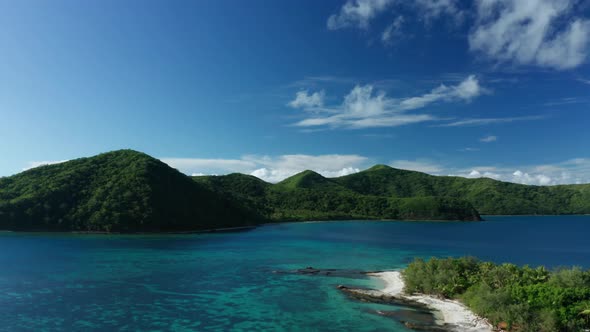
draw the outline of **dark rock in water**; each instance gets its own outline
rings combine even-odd
[[[301,274],[317,274],[321,272],[321,271],[312,267],[307,267],[304,269],[298,269],[297,272]]]
[[[356,279],[366,279],[367,277],[365,272],[358,270],[334,269],[318,269],[309,266],[301,269],[285,271],[273,271],[273,273],[284,274],[295,274],[315,276],[321,276],[338,277]]]
[[[394,319],[409,328],[418,331],[443,332],[448,332],[448,329],[444,326],[438,325],[432,312],[424,310],[415,310],[399,309],[401,310],[389,311],[381,311],[379,310],[375,312],[380,315],[390,317]]]
[[[386,304],[390,304],[399,305],[422,310],[429,311],[427,305],[399,296],[395,296],[387,294],[377,290],[372,289],[358,288],[350,288],[344,285],[340,285],[336,287],[353,298],[360,301]]]
[[[434,315],[430,311],[422,310],[416,310],[398,309],[400,310],[388,311],[384,311],[378,310],[377,314],[393,318],[403,323],[408,323],[424,325],[432,325],[436,324]]]
[[[403,324],[409,328],[418,331],[445,332],[449,332],[449,327],[438,325],[431,310],[424,304],[402,297],[390,295],[374,289],[352,288],[342,285],[338,285],[337,288],[352,298],[362,302],[366,302],[404,306],[411,309],[404,309],[393,311],[373,311],[376,313],[385,316],[391,317]]]

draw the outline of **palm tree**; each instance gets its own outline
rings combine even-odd
[[[586,309],[581,312],[578,314],[585,317],[586,323],[586,327],[590,327],[589,325],[590,317],[590,309]]]

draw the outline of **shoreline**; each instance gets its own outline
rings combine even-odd
[[[412,295],[405,294],[403,290],[405,285],[400,271],[386,271],[366,274],[369,276],[378,278],[385,282],[385,288],[378,291],[385,295],[423,304],[434,311],[435,317],[438,323],[443,326],[448,328],[452,331],[483,332],[490,332],[494,331],[493,326],[485,319],[476,315],[468,308],[460,302],[455,300],[441,299],[431,296],[422,294]]]
[[[52,234],[64,234],[87,235],[186,235],[195,234],[218,233],[227,233],[254,230],[262,225],[253,225],[251,226],[246,226],[230,227],[198,230],[180,231],[137,232],[117,232],[95,231],[67,231],[35,230],[0,230],[0,233],[19,233],[23,234],[28,233],[32,233],[39,234],[43,233]]]

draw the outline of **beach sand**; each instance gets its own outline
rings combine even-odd
[[[369,274],[370,276],[377,277],[385,281],[386,285],[381,291],[388,295],[406,298],[426,305],[440,314],[436,316],[443,324],[447,324],[452,330],[471,332],[489,332],[493,331],[492,325],[482,318],[476,315],[472,312],[464,305],[458,301],[441,299],[426,295],[419,294],[415,295],[407,295],[403,293],[404,283],[400,271],[389,271]]]

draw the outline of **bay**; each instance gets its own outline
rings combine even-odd
[[[322,269],[348,269],[365,271],[401,269],[416,257],[437,257],[471,255],[486,260],[553,267],[577,265],[590,268],[590,247],[586,238],[590,231],[590,216],[488,216],[485,222],[429,222],[357,221],[286,223],[263,226],[251,231],[231,233],[178,235],[97,235],[0,232],[0,331],[56,331],[61,330],[110,331],[114,330],[237,331],[265,330],[270,331],[408,331],[392,319],[374,314],[376,310],[396,310],[391,306],[361,303],[351,300],[335,288],[338,284],[377,288],[382,286],[378,279],[313,276],[283,273],[310,266]]]

